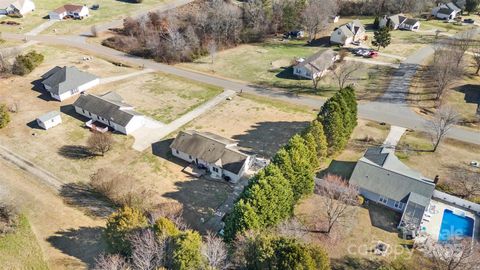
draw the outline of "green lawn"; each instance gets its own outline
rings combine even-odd
[[[164,0],[145,0],[140,4],[129,3],[128,1],[112,0],[104,0],[100,1],[94,0],[87,0],[83,1],[77,0],[35,0],[36,10],[28,14],[23,18],[17,19],[5,17],[0,20],[10,20],[20,22],[21,26],[12,26],[0,25],[0,32],[12,32],[23,33],[29,31],[47,20],[48,12],[68,3],[71,4],[85,4],[90,7],[94,4],[100,4],[100,9],[96,10],[90,10],[90,18],[83,20],[70,20],[58,22],[54,25],[45,31],[44,33],[53,34],[53,29],[57,29],[57,34],[72,34],[81,33],[90,29],[90,26],[102,22],[106,22],[126,16],[131,15],[142,10],[146,10],[152,6],[161,4]]]
[[[21,215],[19,220],[19,224],[15,232],[4,236],[0,236],[0,264],[2,269],[36,269],[34,270],[48,269],[46,262],[44,260],[42,252],[35,236],[31,230],[28,220],[25,216]]]

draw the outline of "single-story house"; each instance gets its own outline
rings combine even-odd
[[[315,78],[324,76],[326,74],[330,67],[332,67],[336,60],[338,60],[338,54],[329,48],[328,50],[318,52],[306,59],[300,59],[297,64],[293,67],[293,74],[302,77],[309,79],[313,79]]]
[[[35,9],[35,5],[33,1],[34,0],[0,0],[0,15],[21,15],[23,16],[30,12],[34,11]]]
[[[50,94],[53,98],[62,101],[74,95],[85,92],[87,90],[99,84],[100,81],[98,77],[89,73],[79,70],[75,67],[61,67],[57,66],[41,76],[43,80],[41,82],[44,87]]]
[[[413,225],[417,230],[420,225],[424,213],[427,208],[435,190],[435,183],[405,165],[397,158],[392,150],[381,147],[372,147],[367,150],[362,158],[359,159],[350,178],[349,183],[359,187],[359,193],[366,199],[383,205],[397,212],[402,213],[402,218],[399,225],[406,224]]]
[[[186,131],[181,131],[177,136],[170,146],[173,155],[181,159],[194,164],[200,168],[204,168],[209,173],[212,178],[223,179],[236,183],[249,168],[252,160],[250,156],[241,152],[236,148],[237,144],[236,142],[208,132]]]
[[[121,96],[114,92],[109,92],[102,95],[84,94],[80,95],[78,99],[73,104],[76,112],[91,119],[89,122],[96,126],[95,122],[108,126],[114,130],[124,134],[129,134],[135,131],[144,125],[145,121],[145,116],[134,111],[134,107],[124,102]]]
[[[420,25],[420,21],[412,18],[408,18],[402,14],[398,14],[390,16],[385,16],[379,20],[379,27],[381,28],[385,27],[390,24],[391,24],[394,30],[404,30],[415,31],[419,30]]]
[[[451,20],[453,19],[462,11],[461,8],[454,3],[452,2],[448,2],[450,3],[441,4],[436,7],[432,9],[432,15],[439,19]]]
[[[67,4],[65,5],[60,7],[50,12],[49,13],[49,19],[56,20],[60,20],[64,19],[67,15],[75,19],[83,19],[89,16],[89,10],[87,6],[85,5],[79,5]]]
[[[355,41],[364,40],[366,36],[365,28],[363,24],[358,20],[353,21],[338,27],[331,33],[330,42],[336,44],[347,45]]]
[[[60,112],[56,111],[52,111],[42,115],[36,119],[37,124],[44,129],[48,130],[48,129],[60,124],[62,121],[61,117]]]

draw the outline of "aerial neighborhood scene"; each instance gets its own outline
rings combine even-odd
[[[480,270],[480,0],[63,0],[0,0],[0,269],[191,270],[355,270]]]

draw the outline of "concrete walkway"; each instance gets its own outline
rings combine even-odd
[[[100,84],[105,84],[114,82],[127,79],[133,77],[153,72],[155,71],[151,69],[146,69],[136,72],[134,72],[127,74],[116,76],[114,76],[103,78],[100,79]]]
[[[388,135],[383,144],[383,146],[391,150],[391,151],[395,151],[395,149],[402,136],[405,132],[407,129],[403,127],[395,126],[391,126],[390,129],[390,131]]]
[[[49,20],[39,25],[30,31],[25,34],[25,35],[30,36],[35,36],[39,34],[51,26],[55,24],[59,20]]]
[[[132,133],[132,134],[135,139],[133,146],[134,149],[138,151],[142,151],[150,147],[154,143],[159,141],[181,127],[198,117],[205,113],[227,99],[227,97],[235,96],[236,92],[232,90],[225,90],[224,92],[217,96],[200,106],[177,119],[170,123],[165,125],[146,125],[138,130]]]

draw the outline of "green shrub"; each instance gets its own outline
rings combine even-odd
[[[10,115],[6,105],[4,104],[0,104],[0,129],[6,127],[10,121]]]
[[[154,226],[154,230],[157,236],[160,237],[170,237],[178,235],[180,231],[172,221],[167,218],[163,217],[161,217],[155,222]]]
[[[174,237],[173,238],[173,250],[171,258],[171,269],[176,270],[183,270],[202,269],[203,264],[202,253],[201,254],[202,239],[199,233],[195,231],[188,230]]]
[[[12,72],[13,74],[23,76],[30,73],[31,72],[39,65],[44,61],[44,55],[40,54],[35,51],[32,51],[24,55],[18,55],[15,59],[15,61],[13,65]]]

